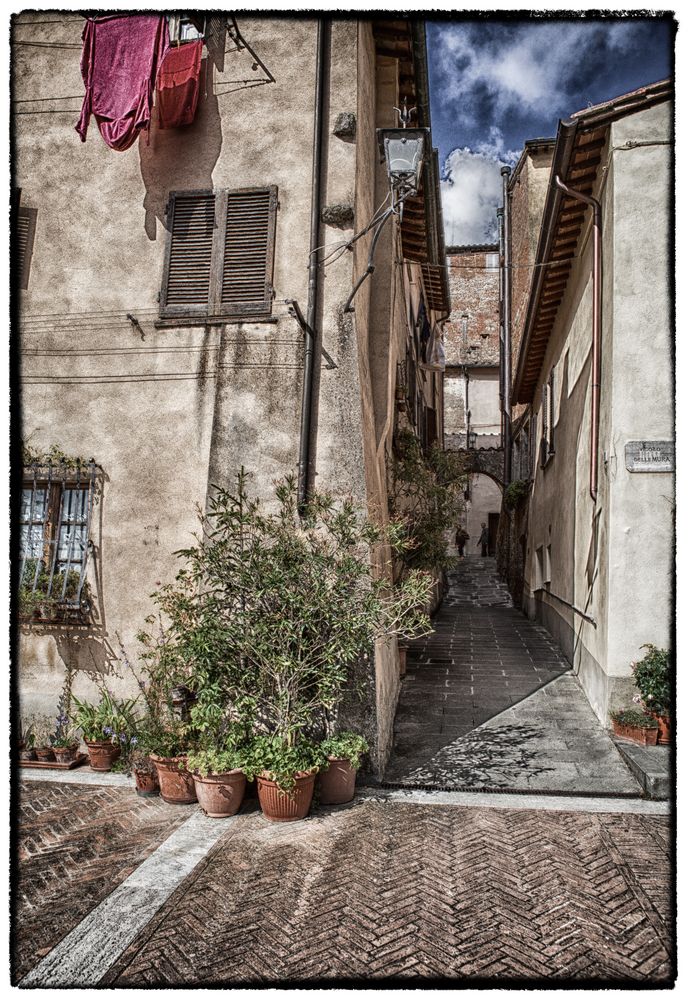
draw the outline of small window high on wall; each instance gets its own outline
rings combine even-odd
[[[272,283],[277,204],[277,187],[234,190],[171,192],[168,208],[169,237],[165,262],[160,312],[162,317],[229,317],[270,315],[273,295]]]

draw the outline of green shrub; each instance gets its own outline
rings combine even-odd
[[[321,746],[309,740],[302,739],[289,746],[279,737],[262,735],[254,738],[247,748],[243,769],[246,776],[250,781],[260,774],[271,780],[276,782],[281,790],[288,793],[295,789],[295,778],[298,773],[315,773],[327,766],[327,758]]]
[[[652,717],[639,710],[629,709],[621,709],[610,713],[610,718],[614,721],[624,725],[633,726],[648,729],[658,729],[658,722]]]
[[[645,709],[663,715],[668,715],[670,711],[671,699],[671,673],[670,654],[668,650],[660,648],[648,643],[639,648],[647,649],[645,656],[639,661],[632,663],[635,683],[640,692],[641,702]]]
[[[529,480],[515,480],[506,487],[503,494],[504,503],[506,508],[510,510],[517,508],[522,501],[528,496],[529,490]]]
[[[361,756],[368,751],[369,747],[365,739],[360,735],[353,732],[345,732],[329,737],[321,743],[321,751],[328,757],[346,759],[355,770],[359,767]]]

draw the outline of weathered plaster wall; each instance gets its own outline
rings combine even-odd
[[[530,513],[526,574],[528,611],[539,616],[561,643],[600,718],[606,722],[608,710],[626,703],[633,690],[629,663],[639,656],[642,641],[667,646],[670,639],[672,550],[672,474],[631,474],[625,468],[624,448],[626,440],[673,438],[670,298],[667,279],[669,220],[669,148],[666,144],[615,150],[628,141],[669,142],[670,112],[664,104],[613,123],[602,160],[610,165],[596,193],[603,205],[602,377],[598,491],[596,504],[589,497],[589,461],[591,377],[591,229],[586,225],[577,252],[579,256],[558,314],[533,402],[534,411],[541,411],[541,386],[554,366],[556,375],[556,453],[543,470],[535,465],[535,481]],[[551,545],[551,580],[539,591],[536,550]],[[655,551],[645,556],[652,538]]]
[[[629,678],[629,662],[642,656],[639,646],[646,642],[668,647],[672,628],[672,591],[674,550],[673,525],[674,476],[670,473],[630,473],[625,466],[625,443],[634,439],[672,440],[674,436],[673,336],[669,249],[671,236],[671,168],[673,125],[670,104],[663,104],[617,121],[611,128],[613,207],[616,237],[613,250],[614,311],[613,315],[612,386],[612,427],[601,445],[607,456],[611,496],[609,559],[609,632],[608,673],[614,678]],[[628,150],[615,148],[635,142],[653,143]]]

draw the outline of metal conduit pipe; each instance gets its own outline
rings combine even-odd
[[[505,292],[505,276],[502,264],[504,260],[504,230],[503,207],[497,208],[499,257],[501,264],[499,271],[499,399],[500,425],[500,441],[505,453],[506,440],[505,405],[506,388],[504,382],[505,331],[504,326],[503,303]]]
[[[555,185],[569,197],[591,206],[593,213],[593,249],[592,272],[593,289],[592,298],[592,384],[590,450],[590,496],[596,503],[598,490],[599,411],[600,407],[601,328],[601,286],[602,270],[601,247],[601,204],[594,198],[568,187],[559,176],[555,176]]]
[[[312,436],[316,323],[320,278],[318,253],[322,194],[322,151],[324,135],[325,107],[325,75],[328,34],[324,19],[320,17],[318,21],[316,47],[312,184],[308,289],[306,314],[304,370],[300,430],[298,477],[298,503],[300,512],[305,508],[309,492],[310,466],[312,458]]]
[[[511,171],[509,167],[505,166],[501,169],[503,184],[502,254],[503,260],[503,351],[502,364],[504,395],[504,462],[503,477],[505,485],[509,485],[512,479],[512,421],[511,398],[512,358],[511,316],[511,291],[510,218],[510,209],[508,183]]]

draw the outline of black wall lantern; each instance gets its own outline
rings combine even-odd
[[[397,193],[407,192],[418,193],[422,169],[428,146],[429,128],[389,128],[376,130],[382,161],[385,160],[389,182],[393,191]]]

